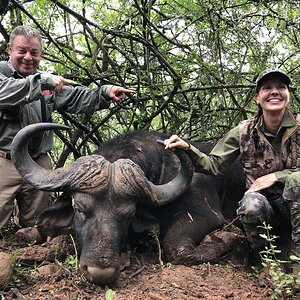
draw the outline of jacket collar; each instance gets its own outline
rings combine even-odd
[[[297,123],[294,116],[292,112],[287,109],[286,110],[283,118],[279,129],[278,132],[284,128],[286,128],[285,129],[294,127]],[[261,116],[258,121],[257,125],[255,127],[264,133],[264,134],[269,133],[266,129],[265,126],[263,116]]]

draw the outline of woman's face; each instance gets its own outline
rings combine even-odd
[[[266,112],[273,112],[285,110],[288,105],[290,98],[290,93],[288,87],[281,78],[277,75],[271,75],[263,81],[258,92],[256,96],[256,100],[257,104],[261,106],[262,110]]]

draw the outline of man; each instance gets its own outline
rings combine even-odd
[[[72,113],[91,113],[109,106],[110,99],[117,102],[123,101],[125,95],[135,92],[118,86],[105,85],[99,88],[90,89],[82,86],[73,87],[74,82],[63,77],[37,71],[43,54],[41,35],[35,28],[27,26],[18,26],[12,31],[8,45],[9,61],[0,63],[0,193],[0,233],[10,219],[13,211],[15,199],[19,210],[19,226],[24,227],[33,226],[38,213],[48,206],[49,200],[49,194],[35,189],[31,186],[24,183],[10,159],[10,148],[12,140],[18,131],[26,125],[38,122],[51,122],[51,114],[56,108]],[[38,136],[28,145],[32,156],[42,167],[51,168],[51,163],[47,154],[53,147],[53,138],[50,132]]]

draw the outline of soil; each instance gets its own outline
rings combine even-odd
[[[31,264],[19,262],[14,265],[14,275],[11,281],[0,293],[0,299],[11,299],[40,300],[53,299],[62,300],[66,299],[113,300],[158,300],[207,299],[211,300],[232,299],[253,299],[257,300],[272,299],[273,289],[269,286],[260,286],[258,278],[253,269],[249,268],[243,261],[236,262],[227,259],[217,264],[204,264],[193,266],[174,265],[160,262],[157,251],[147,249],[145,253],[131,253],[124,256],[124,266],[119,279],[115,284],[108,286],[97,286],[88,282],[79,272],[76,267],[75,252],[73,255],[69,254],[66,259],[56,259],[52,264],[45,261]],[[6,236],[0,242],[0,251],[18,254],[18,247],[13,235]],[[300,299],[299,295],[289,299]]]

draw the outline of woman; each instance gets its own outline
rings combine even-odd
[[[240,155],[246,176],[247,190],[239,204],[237,213],[244,229],[251,248],[257,255],[267,243],[260,235],[263,224],[276,224],[281,217],[287,223],[291,222],[292,230],[292,253],[300,258],[300,120],[300,115],[295,115],[288,110],[290,99],[290,87],[291,81],[288,75],[278,69],[267,69],[259,74],[256,83],[256,102],[259,109],[256,116],[248,120],[242,122],[236,127],[229,131],[217,144],[208,156],[204,154],[194,147],[175,135],[164,141],[165,147],[171,149],[180,148],[186,150],[191,158],[197,172],[214,175],[225,173],[230,165]]]

